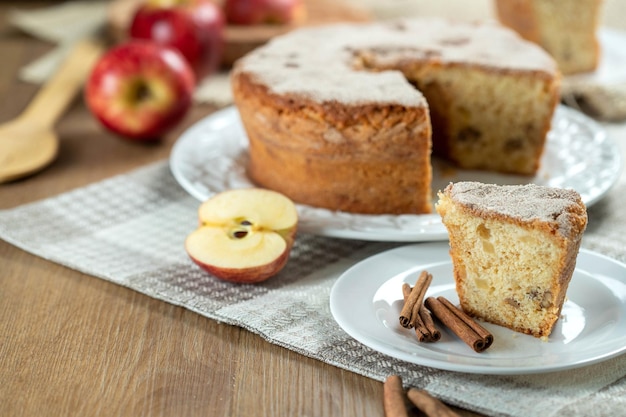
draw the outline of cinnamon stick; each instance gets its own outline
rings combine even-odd
[[[421,411],[428,417],[460,417],[459,415],[439,400],[431,395],[426,391],[414,388],[410,388],[407,393],[408,399]]]
[[[401,326],[407,328],[415,327],[416,321],[419,321],[419,313],[418,315],[419,308],[423,303],[424,298],[426,291],[432,280],[432,275],[426,271],[422,271],[415,285],[406,299],[399,318]]]
[[[485,349],[489,347],[493,342],[493,335],[487,330],[468,315],[462,310],[458,308],[448,300],[444,297],[441,296],[437,298],[449,309],[456,314],[458,318],[459,318],[475,332],[484,340],[486,344]]]
[[[436,298],[430,297],[425,300],[425,306],[446,326],[474,350],[479,353],[487,349],[493,343],[493,336],[484,328],[442,296]]]
[[[425,329],[425,326],[422,319],[419,314],[419,311],[423,304],[426,292],[432,281],[432,275],[426,271],[423,271],[420,275],[415,285],[412,289],[412,291],[418,291],[415,304],[413,306],[411,317],[411,323],[412,327],[418,328],[418,325],[420,330]]]
[[[405,394],[402,385],[401,377],[397,375],[390,375],[385,381],[383,387],[383,399],[384,413],[385,417],[408,417],[408,414],[405,402]]]
[[[415,331],[419,341],[422,342],[435,342],[441,339],[441,333],[436,327],[430,313],[421,302],[421,304],[418,311],[419,319],[415,321]],[[412,290],[409,284],[404,283],[402,287],[404,302],[406,303],[409,295]]]
[[[435,342],[441,339],[441,332],[436,328],[430,312],[423,304],[420,308],[419,313],[420,317],[426,328],[430,336],[429,341],[431,342]]]
[[[407,283],[403,283],[402,288],[404,303],[406,304],[408,298],[410,293],[411,293],[411,286]]]

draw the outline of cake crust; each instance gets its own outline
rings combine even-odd
[[[431,145],[431,130],[428,109],[423,102],[414,107],[370,103],[346,107],[335,102],[320,103],[302,98],[293,101],[287,96],[278,95],[251,80],[249,75],[241,72],[233,86],[241,118],[247,120],[246,129],[249,141],[249,158],[247,173],[255,183],[283,193],[299,203],[341,211],[369,214],[388,213],[392,214],[415,213],[428,213],[432,211],[431,192],[432,171],[430,163]]]
[[[443,192],[454,202],[460,205],[471,215],[483,218],[510,222],[520,227],[535,228],[565,240],[577,239],[584,230],[587,222],[586,208],[579,194],[575,190],[541,186],[535,184],[517,185],[502,185],[488,184],[467,181],[449,184]]]

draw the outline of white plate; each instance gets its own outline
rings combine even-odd
[[[448,244],[444,241],[403,246],[371,257],[348,269],[335,283],[330,293],[330,306],[333,317],[348,334],[365,345],[384,354],[412,363],[452,371],[489,374],[528,374],[568,369],[599,362],[626,352],[626,265],[590,251],[581,250],[560,318],[547,342],[503,327],[481,322],[495,337],[491,347],[482,353],[476,353],[447,329],[442,328],[442,339],[435,343],[419,343],[413,331],[400,327],[399,319],[402,303],[401,287],[404,282],[414,285],[420,271],[427,269],[434,277],[426,296],[443,296],[458,305],[458,297],[455,290]]]
[[[437,160],[433,160],[433,190],[443,189],[450,181],[473,180],[490,183],[511,184],[533,183],[576,189],[581,195],[588,207],[604,196],[618,178],[621,170],[620,150],[606,135],[604,129],[588,117],[569,108],[558,107],[542,161],[542,167],[536,176],[532,178],[486,172],[451,169]],[[203,201],[215,193],[228,189],[249,187],[253,185],[246,175],[246,166],[248,142],[236,108],[228,107],[201,120],[184,132],[174,146],[170,158],[170,165],[173,175],[183,188],[198,200]],[[447,240],[447,233],[437,214],[423,215],[362,215],[338,212],[298,204],[300,231],[333,237],[380,241],[401,241],[406,242]]]

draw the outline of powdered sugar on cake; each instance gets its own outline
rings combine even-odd
[[[253,75],[255,79],[277,94],[294,94],[307,97],[316,101],[337,101],[350,104],[377,103],[424,107],[427,103],[421,93],[412,87],[399,71],[394,70],[375,72],[355,70],[359,54],[370,54],[376,62],[381,64],[401,62],[405,59],[421,59],[437,62],[481,66],[503,71],[535,71],[553,74],[556,70],[554,62],[541,48],[528,48],[528,44],[513,32],[494,23],[452,23],[441,19],[425,18],[366,24],[340,24],[295,30],[284,36],[279,36],[247,56],[242,60],[238,69]]]
[[[567,237],[571,233],[570,228],[571,222],[568,217],[573,211],[577,213],[580,203],[580,195],[572,190],[540,186],[533,184],[520,185],[500,186],[475,182],[458,182],[448,186],[451,198],[458,203],[463,205],[484,215],[490,214],[507,216],[525,222],[536,220],[556,224],[558,232]]]

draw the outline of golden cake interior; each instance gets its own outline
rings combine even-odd
[[[558,78],[539,71],[501,71],[487,70],[480,65],[464,64],[443,65],[436,60],[417,60],[396,64],[390,68],[376,62],[376,55],[365,55],[365,66],[371,70],[399,69],[404,75],[425,97],[428,103],[433,127],[433,153],[451,161],[460,168],[486,170],[532,176],[538,169],[547,133],[550,129],[551,117],[557,101],[560,83]]]

